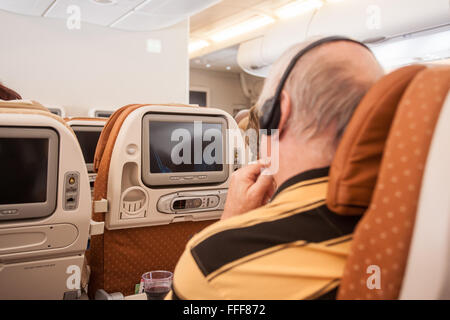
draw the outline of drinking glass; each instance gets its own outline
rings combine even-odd
[[[157,270],[159,271],[151,271],[146,273],[141,276],[144,282],[144,290],[147,295],[147,300],[163,300],[164,298],[171,289],[172,282],[173,278],[173,273],[169,271]]]

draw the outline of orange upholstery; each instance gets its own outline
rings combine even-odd
[[[334,158],[330,169],[329,186],[327,197],[327,205],[332,211],[342,215],[350,215],[363,214],[368,207],[372,196],[386,140],[399,102],[408,85],[417,73],[426,67],[417,65],[401,68],[383,77],[373,86],[361,101],[345,131]]]
[[[98,171],[104,153],[109,139],[111,135],[110,145],[109,156],[110,157],[112,153],[112,149],[121,126],[121,125],[128,114],[133,111],[138,107],[144,105],[132,104],[123,107],[114,112],[108,119],[103,129],[98,141],[96,150],[94,158],[94,171]],[[122,114],[123,110],[128,110],[128,112],[119,122],[115,134],[110,135],[117,121]],[[106,167],[106,164],[109,170],[109,160],[108,162],[104,162]]]
[[[134,294],[134,285],[139,283],[141,274],[153,270],[166,270],[173,271],[177,262],[183,251],[187,242],[193,235],[212,223],[212,221],[201,221],[199,222],[186,222],[167,225],[117,230],[105,230],[103,235],[93,236],[91,240],[91,249],[87,252],[88,262],[92,271],[89,287],[89,294],[92,299],[97,290],[102,288],[109,292],[121,292],[126,295]],[[118,134],[123,123],[128,115],[136,109],[147,105],[132,104],[118,109],[108,120],[100,136],[95,155],[94,168],[98,173],[94,188],[94,200],[106,199],[109,168],[113,149]],[[93,213],[93,221],[104,221],[104,213]]]
[[[106,123],[108,119],[104,118],[92,117],[67,117],[63,119],[66,121],[72,121],[76,120],[87,121],[94,121],[98,122],[101,121]]]
[[[414,226],[417,204],[419,197],[423,172],[435,125],[445,98],[450,88],[450,67],[435,67],[420,71],[408,87],[400,102],[386,143],[375,189],[369,208],[356,228],[351,250],[338,294],[338,299],[397,299],[400,291],[408,255],[412,232]],[[367,268],[373,265],[379,267],[381,272],[380,280],[381,285],[380,289],[375,288],[369,289],[367,282],[372,273]]]

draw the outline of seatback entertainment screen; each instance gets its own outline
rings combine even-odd
[[[59,136],[53,129],[45,128],[0,127],[0,220],[13,220],[46,217],[52,214],[56,209],[59,148]]]
[[[73,129],[77,138],[83,154],[85,162],[90,173],[93,169],[93,165],[96,148],[101,132],[103,128],[102,126],[72,126],[72,130]]]
[[[226,163],[226,137],[227,121],[224,117],[211,116],[163,114],[146,114],[143,120],[143,146],[142,177],[145,184],[149,186],[163,186],[172,185],[217,183],[224,182],[228,176],[228,167]]]
[[[201,130],[194,130],[194,122],[167,122],[149,121],[150,141],[150,173],[200,172],[211,171],[223,171],[222,140],[222,124],[214,123],[201,123]],[[216,143],[214,150],[211,150],[211,161],[208,161],[204,155],[209,143]],[[209,132],[211,132],[211,141],[202,138]],[[185,130],[187,139],[184,139],[183,133],[180,129]],[[194,144],[197,140],[198,147]],[[219,159],[218,162],[213,160]],[[179,134],[176,133],[179,129]]]
[[[75,131],[78,140],[86,163],[93,163],[96,148],[101,132],[102,131]]]
[[[0,181],[0,204],[12,204],[46,202],[47,184],[48,150],[48,140],[39,138],[0,138],[0,166],[2,173]]]

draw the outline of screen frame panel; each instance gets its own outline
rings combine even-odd
[[[228,178],[229,174],[229,165],[225,162],[228,157],[227,150],[228,140],[226,132],[228,125],[226,118],[220,115],[174,114],[176,113],[148,113],[143,116],[142,125],[142,162],[141,175],[143,183],[149,187],[161,187],[187,185],[195,185],[218,184],[225,182]],[[222,171],[181,172],[173,173],[150,173],[150,133],[149,122],[167,122],[182,123],[200,121],[207,123],[218,124],[222,124],[222,156],[223,158]],[[198,176],[206,176],[206,179],[198,179]],[[178,178],[176,180],[170,179],[174,177]]]
[[[10,127],[0,126],[0,138],[33,138],[48,139],[47,183],[46,197],[46,201],[42,202],[15,204],[4,204],[0,205],[0,221],[10,220],[42,218],[50,216],[56,211],[57,201],[58,180],[59,162],[59,135],[54,129],[46,127]],[[6,210],[12,210],[17,212],[13,214],[2,214]]]
[[[99,132],[101,133],[104,127],[105,126],[101,126],[95,125],[96,126],[80,125],[72,125],[71,127],[75,134],[76,137],[76,131],[87,132]],[[86,166],[89,173],[93,173],[94,171],[94,167],[93,162],[91,163],[86,163]],[[77,140],[79,144],[82,151],[83,153],[83,148],[82,148],[77,136]],[[95,157],[95,150],[94,152],[94,159]],[[83,155],[83,160],[84,158],[84,153]]]

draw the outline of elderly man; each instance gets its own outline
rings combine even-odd
[[[370,51],[361,44],[345,39],[334,38],[326,41],[296,45],[285,53],[274,65],[262,91],[258,104],[261,109],[263,126],[265,113],[278,114],[272,121],[279,132],[261,137],[261,149],[271,150],[271,143],[279,143],[279,155],[269,154],[266,161],[246,166],[233,174],[222,220],[203,230],[190,241],[175,270],[173,288],[168,298],[177,299],[302,299],[333,298],[339,284],[349,250],[352,233],[359,217],[338,216],[329,211],[325,204],[329,168],[341,136],[354,110],[370,87],[384,72]],[[278,161],[278,170],[270,174],[264,174],[268,161]],[[267,107],[267,101],[275,95],[282,81],[275,109]],[[298,55],[307,45],[309,50]],[[274,185],[279,186],[274,193]]]

